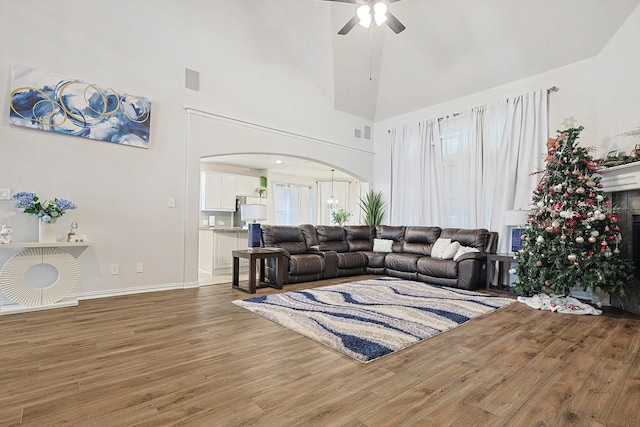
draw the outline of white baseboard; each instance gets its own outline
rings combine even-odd
[[[200,285],[199,281],[193,281],[191,282],[184,282],[184,289],[196,288],[200,287]]]
[[[35,311],[47,309],[73,306],[77,306],[79,300],[83,300],[121,296],[143,293],[171,290],[199,288],[200,284],[199,281],[190,281],[192,282],[172,283],[112,290],[77,293],[72,293],[59,302],[46,306],[33,307],[29,308],[17,305],[9,300],[5,301],[0,301],[0,315],[6,314]]]
[[[0,305],[0,315],[16,314],[60,308],[70,307],[78,305],[78,300],[74,299],[64,298],[64,299],[55,303],[45,305],[37,306],[24,306],[12,303]]]
[[[84,293],[72,294],[69,296],[82,300],[100,298],[129,295],[142,293],[163,291],[170,290],[196,288],[200,286],[198,281],[193,282],[184,282],[163,284],[137,287],[102,291],[86,292]]]

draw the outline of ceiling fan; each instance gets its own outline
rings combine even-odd
[[[397,34],[403,31],[406,27],[392,14],[388,10],[387,4],[396,2],[401,0],[324,0],[328,1],[356,4],[360,5],[357,10],[355,16],[345,24],[343,28],[337,33],[340,35],[346,35],[357,23],[366,28],[370,27],[373,21],[378,27],[385,23]]]

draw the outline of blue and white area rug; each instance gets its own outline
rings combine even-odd
[[[366,280],[305,290],[268,295],[233,301],[233,303],[363,362],[368,362],[407,347],[420,341],[456,327],[468,321],[515,302],[511,299],[464,290],[393,278],[377,278]]]

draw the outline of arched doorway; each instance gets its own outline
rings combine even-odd
[[[281,225],[295,225],[303,223],[320,224],[331,224],[331,209],[339,209],[327,205],[327,199],[337,199],[339,207],[352,215],[347,223],[359,224],[359,199],[363,189],[368,190],[368,184],[361,183],[356,177],[325,164],[302,158],[276,154],[249,154],[245,153],[201,157],[200,172],[204,179],[222,186],[221,192],[235,198],[234,209],[228,207],[216,209],[214,204],[203,205],[203,198],[208,193],[201,187],[199,234],[198,280],[201,285],[228,283],[231,281],[232,265],[231,250],[247,248],[246,223],[241,220],[240,204],[264,204],[268,211],[267,218],[261,223]],[[260,176],[267,184],[266,191],[259,196],[258,191]],[[228,193],[234,181],[237,185],[235,195]],[[240,271],[246,275],[246,265]],[[200,181],[203,186],[209,181]]]

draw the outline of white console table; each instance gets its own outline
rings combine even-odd
[[[6,244],[0,244],[0,249],[25,248],[7,260],[0,271],[0,289],[9,300],[15,303],[15,305],[0,306],[0,315],[74,306],[78,306],[78,300],[66,298],[78,283],[80,275],[79,265],[76,258],[61,248],[72,247],[84,247],[91,246],[93,242],[61,242],[49,243],[27,242],[18,242]],[[26,280],[26,271],[37,264],[47,264],[52,266],[58,271],[58,276],[55,282],[45,287],[34,286]]]

